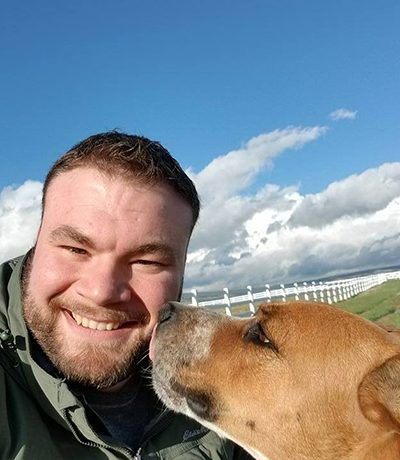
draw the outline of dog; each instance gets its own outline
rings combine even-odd
[[[260,306],[255,316],[245,319],[229,317],[204,309],[171,302],[161,310],[159,322],[153,332],[150,344],[150,358],[152,362],[152,379],[154,390],[167,407],[195,419],[208,428],[242,446],[250,455],[259,460],[389,460],[400,459],[400,337],[360,317],[328,305],[305,302],[267,303]]]

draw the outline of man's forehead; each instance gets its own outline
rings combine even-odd
[[[79,196],[82,191],[84,197],[86,191],[92,191],[99,194],[108,195],[111,187],[119,187],[123,190],[142,195],[152,195],[153,199],[157,197],[165,199],[162,201],[175,201],[180,203],[191,209],[189,203],[173,189],[171,185],[163,181],[153,181],[147,182],[142,178],[133,175],[121,174],[109,174],[92,167],[80,167],[67,171],[63,172],[53,178],[48,187],[46,195],[59,195],[63,197],[66,190],[71,193]]]
[[[61,188],[68,188],[70,187],[76,190],[88,188],[95,188],[99,190],[106,190],[108,186],[115,184],[120,184],[129,189],[140,190],[140,191],[149,190],[160,187],[163,187],[164,184],[160,183],[151,183],[147,184],[142,180],[132,175],[128,176],[125,174],[118,175],[104,172],[96,168],[90,167],[80,167],[60,173],[54,177],[49,184],[47,193],[56,192]]]
[[[56,219],[65,224],[76,223],[76,218],[86,221],[92,216],[101,216],[104,212],[104,218],[113,223],[125,225],[136,225],[138,221],[159,226],[178,226],[190,232],[192,227],[193,212],[190,206],[172,187],[165,183],[145,184],[141,181],[135,182],[124,177],[110,177],[92,168],[78,168],[73,170],[65,172],[54,178],[48,189],[43,214],[44,219]],[[66,221],[70,218],[71,222]]]

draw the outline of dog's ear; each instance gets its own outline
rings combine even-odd
[[[400,433],[400,355],[396,355],[391,358],[365,376],[359,387],[358,394],[360,406],[363,413],[367,419],[388,429]]]

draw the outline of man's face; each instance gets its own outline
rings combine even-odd
[[[192,214],[190,206],[167,185],[160,184],[155,186],[133,185],[125,179],[110,178],[93,169],[79,168],[62,174],[54,179],[48,189],[43,219],[24,290],[24,303],[25,319],[33,335],[59,371],[69,379],[101,388],[108,387],[123,379],[132,372],[139,353],[146,346],[157,319],[159,309],[166,301],[178,298],[182,282],[187,246],[191,230]]]

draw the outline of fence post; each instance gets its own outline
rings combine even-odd
[[[285,286],[284,284],[280,284],[280,285],[282,292],[282,301],[285,302],[287,301],[286,297],[286,293]]]
[[[324,295],[324,286],[322,282],[319,282],[320,292],[320,300],[323,304],[325,302]]]
[[[342,283],[340,281],[337,285],[339,301],[340,302],[344,300],[343,297],[342,287]]]
[[[293,283],[293,284],[295,292],[295,300],[298,301],[299,301],[299,292],[298,283],[297,282]]]
[[[191,304],[197,307],[198,305],[197,295],[197,291],[196,289],[192,289],[191,291],[192,295],[191,300]]]
[[[223,289],[224,295],[225,308],[225,312],[227,316],[232,316],[231,307],[231,302],[229,296],[229,290],[227,287]]]
[[[316,302],[317,302],[317,297],[316,288],[315,284],[316,284],[313,280],[312,282],[312,287],[313,301]]]
[[[271,302],[271,295],[270,286],[269,284],[265,284],[266,292],[266,296],[267,302]]]
[[[343,299],[346,300],[348,299],[347,290],[347,283],[346,281],[342,283],[341,283]]]
[[[332,303],[332,298],[331,294],[330,287],[329,285],[326,285],[327,289],[326,290],[327,299],[327,303],[331,305],[333,302]]]
[[[349,298],[354,297],[353,282],[354,281],[349,281],[348,288]]]
[[[333,302],[336,303],[337,303],[338,299],[336,292],[336,285],[332,284],[331,285],[333,297]]]
[[[346,298],[349,299],[350,299],[351,295],[350,288],[350,283],[348,280],[345,285],[346,294]]]
[[[305,288],[304,293],[304,300],[309,301],[308,288],[307,282],[303,282],[304,290]]]
[[[252,313],[255,313],[254,297],[253,296],[252,290],[252,286],[250,285],[247,286],[247,291],[249,303],[249,308]]]

